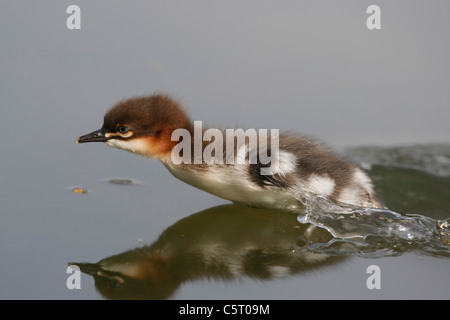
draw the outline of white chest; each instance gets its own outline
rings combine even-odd
[[[246,171],[246,165],[220,166],[216,165],[205,171],[196,171],[186,170],[181,166],[176,165],[171,162],[166,162],[165,165],[172,174],[179,179],[193,186],[222,198],[236,202],[258,207],[284,208],[285,209],[302,207],[302,204],[292,196],[282,190],[266,189],[260,187],[249,180]]]

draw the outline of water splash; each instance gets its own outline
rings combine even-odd
[[[408,251],[418,251],[425,254],[450,257],[450,229],[448,220],[437,220],[421,215],[405,215],[385,209],[355,207],[331,202],[327,198],[311,195],[298,199],[306,206],[306,212],[298,215],[298,221],[303,224],[310,224],[310,234],[314,233],[314,228],[321,228],[326,230],[332,235],[332,239],[326,243],[318,243],[307,239],[303,242],[298,244],[301,248],[334,255],[344,255],[355,254],[361,256],[373,258],[387,256],[398,255]]]

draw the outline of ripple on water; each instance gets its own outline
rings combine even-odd
[[[139,183],[138,182],[131,179],[115,178],[111,178],[113,179],[108,179],[107,182],[112,184],[119,185],[125,185],[123,186],[132,185],[139,185]]]

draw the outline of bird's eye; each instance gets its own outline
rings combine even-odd
[[[125,126],[121,125],[123,126],[118,126],[117,128],[117,132],[121,134],[125,134],[128,133],[129,129],[127,126]]]
[[[108,284],[111,289],[113,289],[117,288],[121,286],[121,283],[115,279],[109,279],[109,280]]]

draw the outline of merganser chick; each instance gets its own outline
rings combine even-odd
[[[194,152],[183,150],[184,159],[193,160],[181,162],[173,156],[181,151],[179,144],[186,136],[172,135],[178,128],[194,136],[197,132],[193,124],[179,104],[168,96],[158,94],[150,96],[134,98],[119,102],[105,114],[102,128],[78,138],[75,143],[103,142],[110,146],[132,152],[150,158],[158,158],[175,177],[191,185],[225,199],[255,207],[268,207],[286,209],[295,209],[304,205],[298,200],[307,195],[319,195],[336,202],[365,207],[384,207],[376,199],[372,182],[365,172],[353,164],[339,157],[322,146],[308,139],[288,134],[280,134],[278,138],[278,153],[274,152],[269,134],[266,140],[271,142],[255,151],[258,155],[256,162],[226,162],[201,160],[195,162]],[[222,145],[223,150],[215,150],[211,154],[212,139],[202,139],[200,155],[208,149],[213,158],[224,159],[231,154]],[[252,149],[246,141],[243,145],[236,145],[232,151],[232,159],[237,160],[240,156],[248,160]],[[277,165],[273,168],[260,157],[263,151],[276,156]],[[191,139],[189,146],[196,147]],[[201,129],[201,134],[205,133],[206,129]],[[225,140],[226,133],[221,131]],[[262,169],[268,170],[263,174]]]

